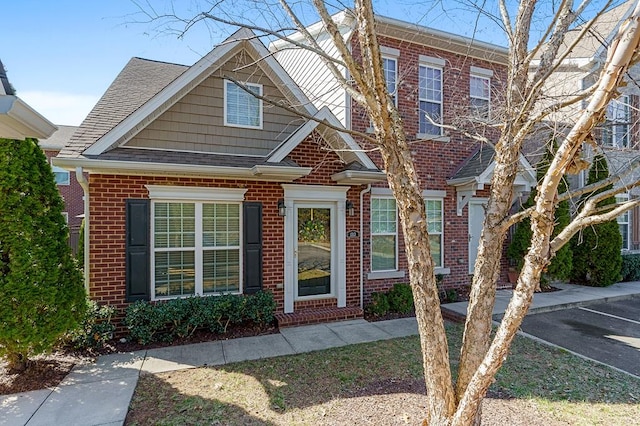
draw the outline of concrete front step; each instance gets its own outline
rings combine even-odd
[[[340,321],[347,320],[362,319],[364,316],[363,310],[358,307],[347,307],[343,308],[331,307],[317,308],[291,313],[276,313],[276,318],[279,328],[283,328],[301,325]]]

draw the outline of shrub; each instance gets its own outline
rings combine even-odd
[[[622,266],[621,271],[622,281],[640,281],[640,254],[622,254]]]
[[[507,256],[513,265],[520,271],[524,263],[524,258],[530,247],[532,235],[530,218],[528,217],[517,224],[510,243],[507,249]],[[566,244],[558,250],[548,266],[545,274],[541,278],[541,286],[548,286],[551,279],[566,280],[570,277],[573,264],[573,256],[571,244]],[[570,222],[570,210],[568,200],[559,203],[554,213],[555,225],[553,230],[552,237],[557,236]],[[557,141],[552,141],[541,160],[536,167],[537,182],[540,182],[544,177],[557,149]],[[533,188],[527,200],[522,206],[522,211],[534,205],[537,192],[536,188]],[[564,193],[569,188],[563,179],[558,186],[558,193]]]
[[[383,316],[387,314],[390,310],[389,301],[386,293],[381,293],[373,292],[371,295],[372,301],[367,307],[367,311],[371,314],[377,316]]]
[[[68,230],[62,212],[63,202],[58,192],[49,163],[34,138],[20,141],[0,139],[0,235],[0,286],[2,293],[0,304],[0,356],[5,356],[11,370],[24,370],[30,357],[50,350],[69,331],[76,327],[83,316],[86,308],[86,299],[81,273],[77,268],[68,245]]]
[[[272,294],[267,292],[259,292],[253,295],[235,295],[229,294],[218,296],[173,299],[157,303],[139,301],[128,306],[125,311],[124,324],[128,330],[132,339],[142,344],[147,344],[159,341],[171,341],[177,338],[189,338],[196,330],[207,329],[214,333],[225,334],[230,324],[252,323],[262,326],[273,323],[276,304]]]
[[[409,284],[395,284],[392,289],[388,293],[389,307],[392,312],[397,312],[402,314],[406,314],[411,312],[414,308],[413,295],[412,290]]]
[[[572,247],[574,255],[574,267],[571,276],[574,282],[591,286],[607,286],[617,282],[620,278],[622,259],[621,251],[622,239],[616,219],[585,228],[572,239]],[[599,155],[594,158],[587,184],[592,184],[607,178],[609,174],[606,160],[603,156]],[[610,197],[597,204],[598,209],[617,203],[614,197]],[[612,189],[612,184],[582,197],[582,202],[598,193]]]
[[[84,349],[91,348],[95,349],[103,347],[105,343],[112,339],[116,328],[111,320],[116,311],[114,307],[107,305],[99,305],[94,301],[89,300],[87,303],[87,310],[78,328],[75,329],[68,333],[65,340],[77,349]]]

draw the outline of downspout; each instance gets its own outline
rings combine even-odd
[[[89,232],[90,227],[89,204],[89,184],[83,173],[83,168],[80,166],[76,168],[76,181],[79,183],[83,190],[84,212],[84,251],[83,255],[84,261],[84,282],[87,298],[89,295]]]
[[[360,192],[360,242],[360,303],[361,309],[364,309],[364,270],[363,255],[364,251],[363,246],[364,239],[363,228],[363,218],[364,214],[363,203],[364,194],[371,191],[371,184],[368,184],[366,188]]]

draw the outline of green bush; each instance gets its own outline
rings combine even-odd
[[[530,247],[532,235],[530,218],[528,217],[517,224],[506,253],[513,266],[520,270],[524,263],[524,258]],[[541,279],[541,287],[548,286],[551,280],[566,280],[570,277],[573,264],[573,255],[571,245],[567,243],[555,253]],[[554,213],[555,225],[552,234],[552,238],[558,235],[570,222],[570,210],[568,201],[563,201],[558,204]],[[541,160],[536,167],[537,182],[541,182],[547,172],[555,153],[558,149],[556,141],[552,141]],[[522,206],[522,210],[532,207],[535,203],[537,192],[536,188],[533,188],[527,200]],[[563,178],[558,187],[558,193],[564,193],[569,188]]]
[[[389,301],[386,293],[381,293],[373,292],[371,295],[372,301],[367,307],[367,312],[373,315],[378,316],[383,316],[387,314],[390,310]]]
[[[75,328],[83,317],[86,307],[86,299],[82,276],[76,265],[68,245],[68,229],[62,213],[64,204],[59,194],[50,165],[35,139],[19,140],[0,139],[0,229],[0,288],[2,292],[0,303],[0,356],[5,357],[11,370],[25,370],[30,357],[51,350],[67,332]]]
[[[388,292],[388,296],[390,311],[399,313],[404,314],[410,313],[414,308],[413,295],[412,290],[409,284],[395,284],[392,289]]]
[[[621,271],[622,281],[640,281],[640,254],[622,254],[622,266]]]
[[[104,347],[105,343],[112,339],[116,327],[112,322],[112,318],[117,311],[114,307],[107,305],[99,305],[94,301],[89,300],[87,303],[87,310],[78,328],[73,330],[67,334],[65,341],[78,349],[84,349],[91,348],[95,349]]]
[[[616,219],[598,224],[586,228],[572,238],[573,262],[574,266],[571,276],[573,281],[584,285],[604,287],[612,284],[620,280],[622,261],[621,249],[622,245],[622,239]],[[592,166],[589,172],[588,185],[606,179],[609,175],[606,159],[599,155],[594,158]],[[611,184],[592,193],[587,194],[580,200],[583,202],[601,192],[613,189]],[[616,203],[614,196],[597,203],[599,209]]]
[[[183,298],[154,303],[139,301],[128,306],[125,311],[124,325],[128,330],[132,339],[142,344],[147,344],[159,341],[172,341],[177,338],[189,338],[196,330],[206,329],[212,332],[222,334],[226,333],[230,324],[251,323],[263,326],[273,323],[276,304],[272,294],[267,292],[259,292],[253,295],[236,295],[228,294],[219,296]]]

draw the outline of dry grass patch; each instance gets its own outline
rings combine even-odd
[[[418,337],[405,338],[344,347],[306,354],[261,360],[211,368],[201,368],[141,377],[126,423],[132,425],[224,424],[229,425],[339,425],[357,423],[394,425],[419,424],[425,412],[424,384]],[[640,412],[631,395],[640,391],[640,382],[597,365],[587,363],[568,354],[519,338],[514,346],[513,354],[484,405],[483,425],[535,425],[592,424],[598,413],[611,424],[633,424]],[[577,383],[584,390],[568,395],[553,391],[552,383],[561,383],[557,376],[565,373],[567,366],[576,372],[569,380],[586,373],[599,377],[598,381],[583,380]],[[458,354],[460,327],[449,328],[452,345],[451,354]],[[610,390],[616,386],[621,392],[608,393],[595,388]],[[518,369],[523,362],[530,368],[524,373]],[[563,382],[555,388],[574,386]],[[549,392],[557,397],[548,398]]]

